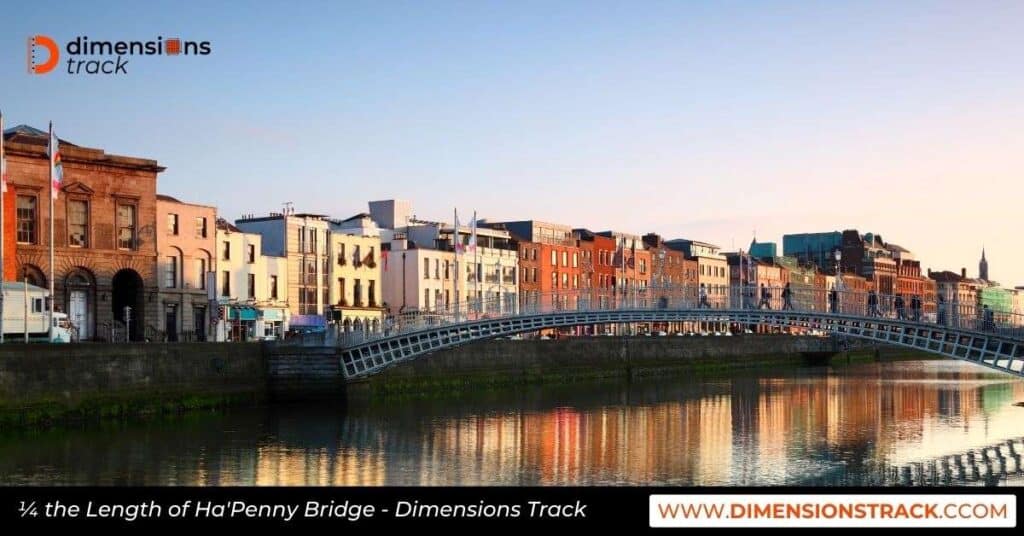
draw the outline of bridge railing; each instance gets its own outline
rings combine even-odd
[[[586,312],[610,310],[706,310],[708,320],[714,321],[714,310],[760,310],[806,312],[817,314],[892,320],[913,324],[941,325],[952,329],[992,333],[1011,338],[1024,338],[1024,315],[1008,311],[999,311],[979,303],[962,303],[956,299],[930,298],[916,296],[888,295],[862,291],[798,287],[679,285],[675,286],[620,289],[610,288],[565,290],[545,293],[521,292],[518,303],[502,298],[474,300],[387,316],[378,330],[329,333],[324,340],[342,346],[351,346],[374,340],[451,324],[509,317],[562,312]]]

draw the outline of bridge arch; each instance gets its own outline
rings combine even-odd
[[[638,322],[717,322],[817,329],[833,334],[915,349],[951,358],[968,361],[1019,377],[1024,376],[1024,341],[991,333],[964,330],[945,326],[874,317],[864,317],[816,312],[738,309],[624,309],[612,310],[549,312],[437,325],[393,335],[385,335],[380,338],[341,349],[340,356],[343,373],[347,379],[372,375],[398,363],[441,350],[478,341],[553,328]]]

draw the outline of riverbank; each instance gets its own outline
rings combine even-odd
[[[79,420],[110,419],[172,414],[223,407],[239,407],[294,402],[341,404],[373,400],[444,396],[526,385],[558,384],[625,378],[722,375],[745,370],[789,369],[826,364],[844,365],[848,358],[843,353],[835,357],[830,339],[774,335],[750,335],[739,337],[691,337],[573,338],[558,340],[493,340],[451,349],[404,363],[371,378],[345,384],[334,350],[239,343],[189,343],[38,345],[7,344],[0,347],[0,428],[46,425]],[[853,351],[848,362],[927,358],[927,354],[884,347],[876,358],[874,350]]]

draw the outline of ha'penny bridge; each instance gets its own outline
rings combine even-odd
[[[523,303],[511,304],[500,300],[461,304],[389,317],[376,331],[328,332],[316,340],[304,340],[301,344],[336,347],[346,380],[370,376],[400,363],[460,345],[496,338],[508,338],[531,332],[573,329],[580,335],[617,334],[644,332],[656,336],[699,335],[705,333],[747,333],[761,328],[823,335],[846,341],[858,340],[913,349],[967,362],[1019,377],[1024,376],[1024,316],[1010,312],[992,310],[981,304],[859,292],[734,286],[710,287],[679,286],[618,292],[592,289],[527,296]]]

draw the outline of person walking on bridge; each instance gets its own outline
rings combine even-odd
[[[832,313],[838,313],[838,293],[834,285],[833,286],[828,295],[830,311]]]
[[[793,310],[794,308],[792,302],[792,296],[791,283],[787,282],[782,292],[782,296],[784,301],[783,310]]]
[[[894,306],[896,310],[898,320],[906,320],[905,307],[905,302],[902,294],[897,294],[894,301]]]
[[[873,289],[869,292],[868,299],[868,316],[873,317],[882,316],[878,307],[878,297],[875,291]]]
[[[701,283],[699,290],[699,304],[698,308],[710,308],[710,303],[709,305],[707,291],[705,283]]]
[[[912,320],[915,322],[921,322],[921,317],[922,301],[920,295],[914,295],[911,299],[911,308]]]
[[[937,324],[945,326],[947,323],[947,306],[946,301],[944,296],[941,292],[937,294]]]
[[[762,282],[760,292],[761,297],[758,305],[758,309],[765,308],[771,310],[771,305],[770,303],[771,295],[770,291]]]

